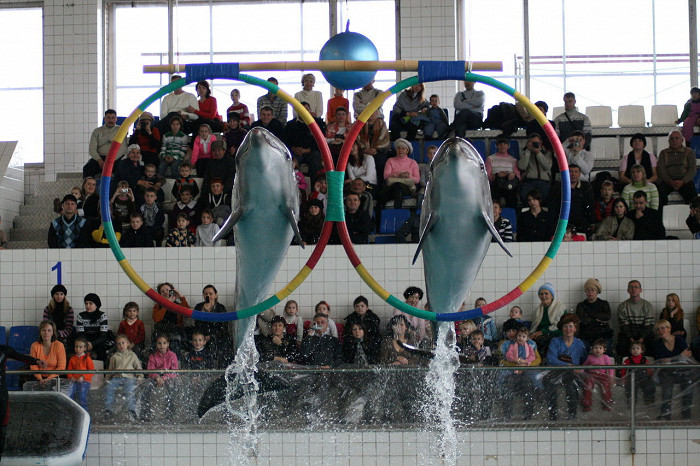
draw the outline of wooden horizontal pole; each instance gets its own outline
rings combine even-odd
[[[342,71],[410,71],[418,71],[418,65],[419,61],[413,60],[381,61],[323,60],[325,61],[299,61],[279,62],[239,63],[239,71],[291,71],[295,70]],[[465,73],[471,67],[471,71],[503,71],[502,62],[494,61],[476,61],[465,63]],[[185,65],[145,65],[143,69],[144,73],[170,73],[185,72]]]

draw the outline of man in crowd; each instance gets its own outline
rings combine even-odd
[[[289,121],[285,127],[283,140],[299,164],[306,164],[308,167],[308,174],[312,184],[314,184],[322,167],[322,160],[319,148],[307,124],[302,120],[300,114],[294,119]],[[325,133],[325,124],[321,118],[313,117],[323,133]],[[306,109],[310,112],[310,105],[306,102],[301,102]]]
[[[551,181],[553,157],[552,153],[543,146],[543,142],[541,137],[538,133],[533,133],[528,136],[527,146],[523,151],[517,164],[523,178],[521,184],[520,195],[523,203],[527,204],[527,195],[531,190],[536,189],[540,192],[545,199],[548,197],[551,185]]]
[[[485,95],[483,91],[478,91],[474,89],[474,82],[465,81],[465,90],[456,94],[453,102],[456,113],[454,121],[452,125],[455,131],[455,135],[459,137],[464,137],[466,130],[473,130],[481,128],[483,118]]]
[[[345,219],[350,238],[353,244],[367,244],[369,234],[372,230],[372,223],[368,212],[360,209],[361,203],[360,196],[352,191],[345,196]]]
[[[647,202],[647,194],[641,190],[634,193],[633,198],[633,209],[628,215],[633,221],[635,225],[634,240],[651,240],[664,239],[666,235],[661,215],[657,210],[648,207]]]
[[[160,134],[164,134],[170,130],[170,118],[174,115],[178,115],[182,117],[185,126],[182,130],[186,133],[192,132],[192,122],[198,119],[197,114],[185,111],[189,106],[199,110],[199,104],[195,95],[184,91],[181,87],[166,96],[161,103],[160,120],[153,125],[159,129]],[[171,83],[183,78],[178,75],[171,76]]]
[[[287,114],[288,110],[286,101],[269,91],[268,93],[258,98],[257,103],[257,111],[259,116],[262,120],[262,112],[264,107],[269,106],[274,117],[283,127],[287,122]],[[267,81],[275,85],[278,85],[277,78],[271,77]]]
[[[684,146],[684,138],[680,130],[673,130],[669,135],[669,147],[660,152],[657,163],[658,185],[660,204],[663,206],[668,203],[668,195],[674,191],[678,191],[683,198],[685,203],[689,204],[697,195],[696,189],[694,183],[694,179],[696,172],[696,155],[692,149]]]
[[[383,92],[372,85],[376,81],[372,80],[361,89],[354,94],[353,101],[353,107],[355,120],[361,114],[370,102]],[[379,118],[385,118],[381,107],[377,110]]]
[[[89,145],[89,151],[90,159],[83,168],[83,178],[90,176],[95,177],[101,174],[105,160],[114,138],[119,130],[120,127],[116,125],[117,119],[117,115],[116,111],[112,109],[108,109],[104,115],[104,124],[93,131],[90,138]],[[116,159],[123,157],[126,153],[126,145],[123,141]]]
[[[251,125],[251,128],[260,127],[264,128],[282,140],[284,137],[284,126],[278,119],[274,118],[273,113],[273,108],[269,106],[263,106],[258,114],[260,118]]]
[[[77,215],[77,200],[74,195],[68,194],[62,199],[62,215],[51,222],[48,233],[48,244],[49,248],[64,248],[66,249],[86,247],[89,243],[89,233],[86,219]]]
[[[653,330],[656,319],[656,314],[651,303],[641,298],[642,288],[641,282],[637,280],[633,280],[628,283],[628,290],[629,298],[621,303],[617,309],[619,329],[617,355],[620,357],[629,356],[629,348],[632,343],[643,343],[645,346],[645,354],[652,356],[652,352],[654,337]]]
[[[591,138],[591,123],[589,117],[577,110],[576,105],[576,98],[573,92],[566,92],[563,98],[565,112],[557,116],[554,120],[556,130],[559,135],[560,141],[564,142],[572,136],[575,131],[580,131],[584,134],[585,140],[585,147],[589,149]]]
[[[571,197],[569,221],[569,225],[574,226],[579,233],[587,233],[590,226],[595,223],[594,210],[595,204],[593,189],[590,183],[581,179],[581,171],[577,164],[571,164],[569,168],[571,187]],[[552,189],[551,194],[550,210],[553,218],[558,218],[561,206],[560,202],[562,189],[561,182],[557,182]]]
[[[202,189],[200,199],[206,199],[210,191],[210,187],[212,179],[219,178],[223,181],[223,192],[230,195],[232,193],[235,174],[236,172],[235,159],[231,156],[227,154],[226,147],[226,142],[223,138],[212,142],[211,147],[213,158],[209,163],[203,177]]]
[[[339,340],[329,334],[325,334],[328,327],[328,318],[323,314],[316,314],[311,327],[302,342],[300,353],[300,357],[303,364],[320,366],[326,368],[335,367],[342,363],[342,348]]]

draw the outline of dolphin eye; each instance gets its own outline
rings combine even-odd
[[[480,162],[480,168],[483,172],[485,170],[485,166],[483,162]]]

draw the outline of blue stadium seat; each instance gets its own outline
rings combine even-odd
[[[5,326],[0,326],[0,345],[5,345],[7,341],[7,331]]]
[[[517,140],[510,140],[510,145],[508,151],[510,155],[519,160],[520,153],[519,148],[519,144]],[[489,154],[494,154],[497,152],[496,145],[496,140],[491,138],[490,145],[490,150]]]
[[[376,236],[375,239],[375,244],[392,244],[396,243],[396,237],[394,236]]]
[[[486,145],[485,140],[481,139],[477,139],[475,140],[471,140],[469,141],[479,153],[481,156],[483,160],[485,160],[487,156]]]
[[[696,158],[700,158],[700,136],[693,136],[690,143],[690,147],[692,148],[696,155]]]
[[[10,328],[10,333],[8,341],[8,345],[14,348],[18,352],[26,354],[29,354],[32,343],[38,341],[39,335],[39,330],[38,326],[14,326]]]
[[[694,181],[696,188],[696,190],[699,194],[700,192],[700,171],[697,171],[695,176]]]
[[[516,210],[513,208],[503,208],[501,214],[501,216],[507,219],[511,222],[513,234],[517,233],[517,223],[516,219],[517,217]]]
[[[12,391],[16,391],[21,390],[20,381],[20,375],[12,374],[8,374],[6,377],[7,390]],[[6,367],[7,371],[18,370],[25,368],[25,363],[19,361],[11,360],[6,361]]]
[[[395,234],[398,229],[402,226],[404,222],[410,218],[410,209],[384,209],[381,213],[381,217],[379,233],[382,234]]]

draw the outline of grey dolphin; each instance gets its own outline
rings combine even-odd
[[[235,293],[237,310],[247,308],[263,301],[278,271],[295,234],[301,243],[297,222],[297,211],[299,204],[299,192],[293,170],[291,154],[285,145],[269,131],[258,127],[251,130],[246,136],[237,153],[236,160],[237,168],[232,199],[232,212],[213,241],[225,236],[233,227],[236,247],[236,284]],[[255,318],[249,318],[239,324],[237,335],[237,347],[241,344]]]
[[[432,161],[421,214],[421,236],[414,260],[423,252],[424,270],[428,299],[433,312],[456,312],[466,297],[487,252],[493,235],[507,254],[512,256],[498,234],[493,223],[493,207],[488,179],[482,158],[470,143],[460,138],[447,139],[441,146]]]

